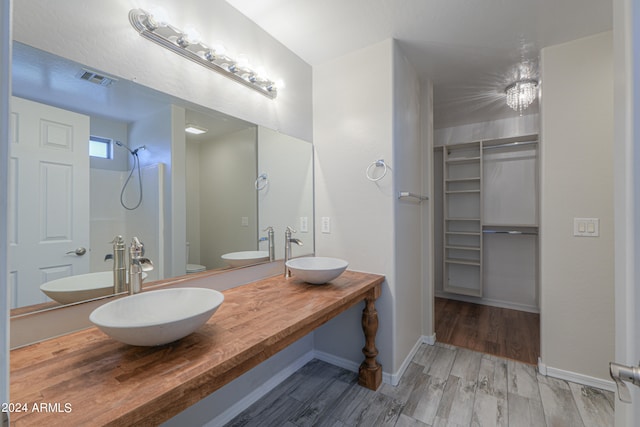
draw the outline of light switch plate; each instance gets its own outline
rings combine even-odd
[[[241,217],[241,226],[244,227],[248,227],[249,225],[249,218],[247,217]]]
[[[322,217],[321,220],[321,232],[324,233],[330,233],[331,231],[331,222],[330,217]]]
[[[302,217],[300,217],[300,232],[304,233],[308,232],[308,217],[304,216]]]
[[[573,235],[580,237],[599,237],[599,218],[574,218],[574,231]]]

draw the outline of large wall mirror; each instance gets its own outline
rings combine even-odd
[[[265,229],[270,226],[275,229],[276,259],[282,258],[285,226],[295,227],[304,245],[294,248],[296,256],[313,253],[313,151],[312,144],[147,88],[116,76],[107,76],[76,63],[14,41],[12,129],[9,193],[9,279],[12,307],[20,312],[62,305],[69,301],[60,298],[57,302],[41,290],[42,283],[74,277],[81,288],[100,274],[110,277],[112,269],[112,239],[121,234],[128,244],[135,235],[144,242],[147,256],[155,264],[144,281],[149,282],[203,270],[224,271],[239,265],[222,257],[227,253],[250,252],[240,264],[269,261],[263,256],[268,250]],[[184,223],[175,224],[175,212],[166,206],[182,199]],[[184,162],[185,176],[167,181],[175,162]],[[184,227],[185,241],[175,241],[174,227]],[[205,131],[197,135],[184,132],[188,124]],[[185,260],[184,265],[175,266],[176,253]]]

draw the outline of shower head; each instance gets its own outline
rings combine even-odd
[[[116,140],[114,141],[117,146],[125,148],[128,151],[133,155],[134,153],[129,147],[121,142],[121,141]]]

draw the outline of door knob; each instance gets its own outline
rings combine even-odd
[[[86,254],[86,248],[82,247],[80,247],[72,251],[66,252],[66,254],[74,254],[78,256],[84,256],[82,255]]]
[[[640,386],[640,367],[622,365],[614,362],[610,362],[610,375],[615,382],[617,387],[619,399],[624,402],[631,403],[631,396],[628,387],[624,382],[629,382],[637,386]]]

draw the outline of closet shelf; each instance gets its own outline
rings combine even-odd
[[[462,293],[478,296],[482,294],[482,179],[483,175],[482,162],[483,153],[479,141],[467,144],[458,144],[454,147],[449,147],[443,154],[443,180],[442,185],[444,230],[443,255],[443,288],[445,292],[459,293],[457,289],[465,289]]]
[[[528,228],[537,229],[539,225],[535,224],[492,224],[482,223],[483,227],[494,228]]]
[[[480,192],[480,190],[452,190],[448,191],[445,191],[446,194],[474,194],[472,193],[479,194]]]
[[[454,182],[469,182],[480,181],[481,178],[479,177],[470,177],[466,178],[453,178],[445,179],[445,181],[449,183]]]
[[[463,158],[450,158],[446,160],[447,165],[448,164],[458,164],[471,163],[475,163],[480,161],[480,157],[465,157]]]
[[[482,249],[478,246],[474,246],[456,245],[447,245],[446,244],[445,249],[462,250],[476,251],[480,251]]]
[[[478,261],[465,259],[451,258],[447,258],[446,260],[445,258],[445,263],[454,264],[465,265],[478,266],[478,268],[481,264],[479,260]]]
[[[472,232],[454,231],[446,231],[445,234],[453,235],[466,236],[479,236],[482,234],[479,232]]]

